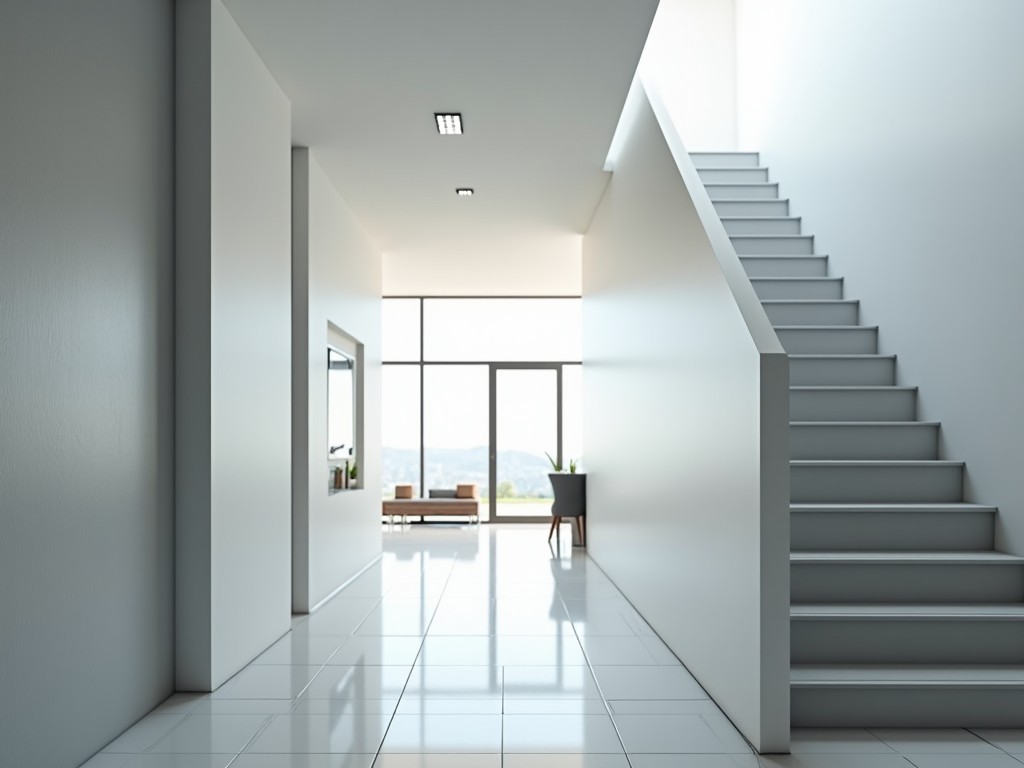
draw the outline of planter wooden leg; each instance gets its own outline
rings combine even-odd
[[[549,532],[548,542],[550,542],[553,534],[555,533],[557,525],[560,521],[560,518],[553,516],[552,521],[551,527]]]
[[[581,546],[585,547],[586,543],[582,516],[576,516],[576,524],[579,535],[580,542]]]

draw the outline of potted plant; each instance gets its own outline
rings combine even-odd
[[[569,461],[568,472],[564,471],[561,463],[546,453],[554,471],[548,475],[554,494],[554,501],[552,505],[552,524],[548,540],[555,534],[560,534],[559,528],[563,518],[575,518],[578,541],[573,543],[579,546],[585,546],[586,484],[586,473],[578,472],[579,460],[574,458]]]

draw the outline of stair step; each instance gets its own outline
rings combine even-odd
[[[916,417],[917,387],[875,386],[790,386],[790,420],[795,421],[913,421]],[[791,383],[793,375],[791,366]]]
[[[963,462],[955,461],[857,460],[799,460],[790,461],[790,503],[948,503],[963,501]]]
[[[791,552],[791,602],[799,603],[1024,603],[1024,558],[993,551],[914,551]]]
[[[795,664],[1024,664],[1024,604],[798,604],[791,607],[791,660]]]
[[[711,200],[747,200],[751,199],[766,200],[778,200],[778,183],[771,182],[769,183],[704,183],[705,188]]]
[[[848,299],[830,300],[808,300],[765,300],[761,302],[769,319],[773,325],[807,325],[811,326],[834,325],[857,325],[859,321],[859,300]],[[745,266],[748,259],[768,259],[785,257],[740,257]],[[816,259],[825,257],[806,256],[787,258]]]
[[[762,234],[737,234],[729,236],[738,255],[814,255],[814,236],[787,234],[780,235]]]
[[[793,727],[959,727],[1020,728],[1024,723],[1024,665],[853,665],[794,665],[791,672],[791,719]]]
[[[768,169],[763,167],[717,167],[703,166],[697,169],[700,179],[705,183],[750,183],[765,182],[769,181]]]
[[[921,460],[933,460],[938,458],[939,422],[804,421],[790,421],[790,459]]]
[[[731,235],[799,235],[801,231],[801,219],[797,217],[769,216],[720,216],[722,222],[727,233]]]
[[[748,255],[739,257],[748,277],[827,277],[828,257],[824,255],[769,256],[761,255]]]
[[[690,152],[690,157],[696,168],[713,167],[757,167],[759,163],[759,153],[755,152]]]
[[[790,386],[857,386],[890,387],[895,384],[895,356],[879,355],[796,355],[790,354],[789,358],[790,366]],[[848,418],[837,413],[831,417],[835,419]],[[802,417],[798,420],[813,420]]]
[[[713,205],[720,216],[744,216],[767,217],[781,216],[785,217],[789,215],[789,199],[724,199],[713,201]]]
[[[775,325],[775,331],[786,352],[790,354],[876,354],[878,347],[878,326],[838,326],[834,325],[812,326]]]
[[[992,547],[996,507],[964,503],[934,504],[862,504],[790,504],[791,551],[959,551],[983,551]]]
[[[750,279],[758,297],[762,300],[838,300],[843,298],[843,277],[809,277],[805,278],[793,277],[760,277]]]

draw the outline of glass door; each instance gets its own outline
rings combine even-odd
[[[562,373],[560,365],[511,364],[491,364],[491,416],[490,499],[491,521],[535,520],[550,517],[553,495],[548,474],[553,470],[546,453],[557,461],[561,459],[561,403]]]

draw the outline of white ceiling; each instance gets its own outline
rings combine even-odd
[[[601,168],[659,0],[225,0],[226,5],[293,103],[293,143],[309,146],[378,247],[386,254],[427,265],[435,260],[454,269],[470,260],[477,266],[531,257],[558,258],[586,227],[608,179]],[[435,111],[461,111],[466,133],[459,137],[438,135],[432,118]],[[466,200],[455,195],[455,186],[473,186],[476,195]]]

